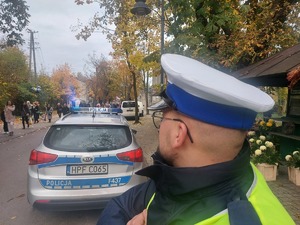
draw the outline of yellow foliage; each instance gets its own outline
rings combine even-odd
[[[77,89],[77,94],[80,93],[80,88],[79,83],[75,76],[73,75],[71,70],[68,64],[65,64],[58,67],[54,70],[52,75],[51,78],[52,83],[53,83],[56,96],[59,97],[65,95],[71,96],[74,92],[75,89],[75,93]],[[81,96],[76,96],[79,97]]]

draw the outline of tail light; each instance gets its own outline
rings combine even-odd
[[[34,150],[31,151],[29,162],[29,165],[33,165],[47,163],[52,162],[56,160],[58,156],[54,154],[47,153],[38,151],[34,149]]]
[[[42,204],[46,204],[50,202],[50,200],[36,200],[35,203]]]
[[[117,154],[118,159],[124,161],[139,162],[143,162],[143,152],[141,148],[138,148],[138,149]]]

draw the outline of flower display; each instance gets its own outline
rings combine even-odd
[[[266,147],[272,148],[274,145],[272,142],[268,141],[265,142]]]
[[[263,142],[260,140],[256,140],[256,143],[257,145],[261,145]]]
[[[277,165],[280,160],[280,155],[276,148],[276,145],[271,141],[272,137],[273,136],[257,135],[254,131],[254,134],[252,131],[248,132],[248,139],[251,149],[251,161],[255,164],[264,163],[272,165]]]
[[[265,135],[268,133],[266,132],[272,131],[276,129],[276,124],[274,120],[273,119],[269,119],[266,121],[262,120],[258,120],[255,125],[258,129],[258,130],[261,135]]]
[[[286,164],[289,167],[300,168],[300,152],[298,151],[294,151],[291,155],[287,155],[285,156]]]
[[[266,139],[266,137],[262,135],[260,135],[259,138],[261,141],[265,141]]]
[[[261,147],[260,145],[260,150],[263,151],[267,149],[267,147],[263,145]]]
[[[262,154],[262,151],[260,149],[256,149],[258,150],[255,150],[255,156],[258,156]]]

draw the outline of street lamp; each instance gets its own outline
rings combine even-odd
[[[146,0],[136,0],[136,3],[132,9],[130,10],[132,14],[139,16],[148,15],[151,11],[147,5],[145,4]],[[161,45],[160,49],[161,51],[161,55],[164,54],[164,23],[165,19],[164,14],[164,0],[161,0]],[[161,66],[160,82],[161,88],[161,93],[163,90],[163,80],[164,72],[162,67]]]
[[[136,0],[136,2],[133,8],[130,10],[132,14],[139,16],[141,16],[148,15],[151,11],[151,9],[145,4],[146,0]]]

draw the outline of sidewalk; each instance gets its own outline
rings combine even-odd
[[[269,181],[268,184],[271,189],[292,217],[296,224],[296,225],[300,225],[300,186],[297,186],[290,181],[288,179],[288,175],[287,168],[288,167],[280,166],[278,170],[278,175],[276,181]]]
[[[50,127],[57,119],[58,121],[58,116],[55,114],[54,114],[50,124],[48,121],[44,121],[43,119],[40,119],[39,123],[33,124],[29,126],[29,128],[28,129],[26,124],[25,128],[26,127],[24,130],[23,128],[22,121],[18,118],[16,119],[14,127],[14,132],[13,136],[9,136],[8,134],[3,133],[3,124],[1,120],[0,125],[0,144],[14,139],[29,134],[38,130]]]

